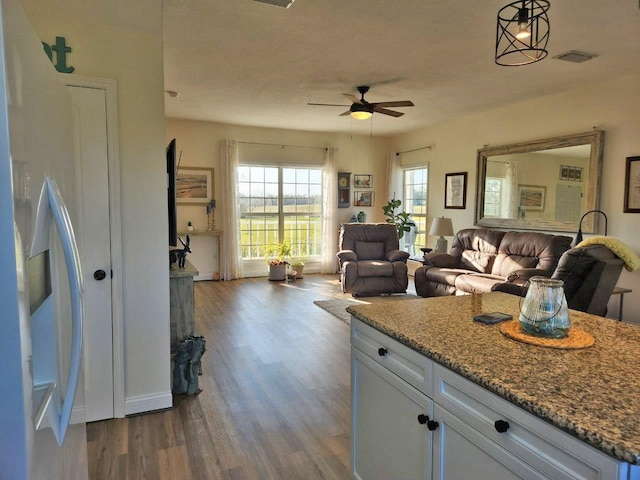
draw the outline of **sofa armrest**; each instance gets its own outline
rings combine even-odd
[[[351,250],[342,250],[336,253],[336,255],[341,265],[343,262],[350,261],[355,261],[359,260],[355,252]]]
[[[516,284],[523,285],[529,281],[533,276],[541,276],[550,278],[553,273],[546,270],[541,269],[529,268],[525,268],[510,272],[507,277],[506,282]]]
[[[491,291],[497,291],[507,293],[518,296],[523,297],[526,295],[528,288],[527,286],[520,285],[513,283],[499,283],[492,286]]]
[[[406,262],[410,255],[408,252],[399,250],[392,250],[388,252],[387,251],[386,259],[391,262],[399,261],[403,261]]]
[[[457,268],[459,265],[459,257],[455,257],[451,255],[444,253],[432,252],[424,256],[423,265],[432,267],[449,268]]]

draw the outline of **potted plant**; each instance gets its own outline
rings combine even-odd
[[[387,204],[382,207],[387,223],[395,224],[398,232],[398,237],[399,239],[403,238],[405,232],[410,232],[412,228],[416,227],[415,222],[410,218],[410,214],[402,211],[395,213],[395,210],[401,206],[401,200],[393,198]]]
[[[270,245],[265,248],[265,258],[269,267],[269,280],[274,281],[278,281],[285,280],[286,276],[286,270],[288,263],[286,259],[291,256],[292,250],[290,242],[286,240],[281,243]]]
[[[303,278],[303,272],[305,263],[302,257],[297,257],[292,259],[290,263],[291,269],[295,271],[296,273],[296,279],[300,279]]]

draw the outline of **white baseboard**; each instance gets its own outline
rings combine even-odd
[[[157,410],[167,409],[173,406],[172,402],[173,398],[170,392],[156,394],[125,398],[125,415],[130,415]]]
[[[213,273],[209,274],[202,274],[194,277],[194,281],[200,281],[209,280],[213,280],[214,278],[214,277]]]

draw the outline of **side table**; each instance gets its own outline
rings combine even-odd
[[[627,293],[631,293],[633,289],[630,289],[622,287],[615,287],[611,295],[612,296],[616,295],[620,295],[619,305],[618,312],[618,321],[622,321],[623,309],[623,303],[624,295]]]

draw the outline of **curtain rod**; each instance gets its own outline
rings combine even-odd
[[[240,141],[237,143],[241,144],[254,145],[269,146],[280,147],[284,149],[285,147],[302,148],[316,149],[327,150],[328,148],[329,147],[309,146],[298,145],[278,144],[269,143],[253,142]]]
[[[431,150],[433,148],[432,144],[427,146],[416,148],[411,150],[403,151],[396,152],[396,155],[404,154],[422,150],[427,149]]]

